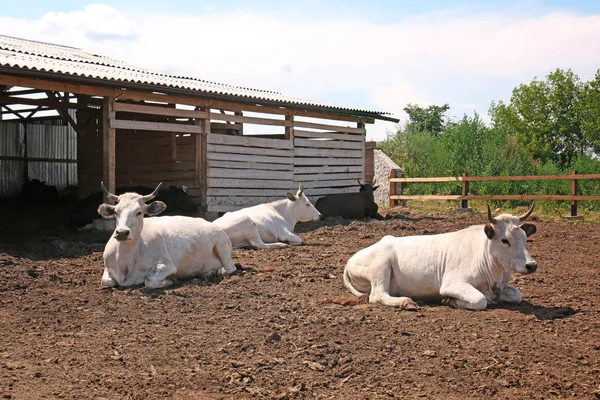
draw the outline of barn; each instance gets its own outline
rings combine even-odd
[[[188,193],[196,199],[203,213],[220,213],[280,198],[301,182],[310,198],[328,194],[358,191],[357,179],[365,180],[366,127],[378,120],[399,122],[388,113],[338,106],[286,96],[279,93],[211,82],[196,78],[169,75],[70,47],[4,36],[0,37],[0,197],[15,197],[27,179],[39,179],[60,189],[72,183],[78,185],[80,198],[98,191],[102,180],[113,193],[118,187],[138,185],[155,187],[161,181],[164,185],[185,186]]]

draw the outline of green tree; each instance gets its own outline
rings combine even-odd
[[[600,70],[598,70],[595,75],[594,79],[585,83],[580,95],[580,100],[578,112],[581,117],[581,128],[582,136],[595,154],[600,154]]]
[[[582,131],[582,122],[581,115],[582,107],[580,97],[586,87],[572,71],[558,69],[548,75],[544,81],[535,79],[529,84],[523,84],[514,88],[509,105],[502,102],[492,103],[490,113],[495,127],[507,133],[516,134],[520,144],[524,146],[535,159],[543,162],[552,161],[562,166],[570,164],[574,157],[591,149],[591,142],[587,140]],[[590,88],[589,96],[594,96]]]
[[[448,104],[441,106],[433,105],[426,108],[411,104],[409,104],[403,110],[408,114],[409,118],[407,129],[413,131],[428,132],[436,136],[440,135],[447,125],[447,119],[445,114],[450,108]]]

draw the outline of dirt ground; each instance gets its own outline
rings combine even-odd
[[[49,217],[45,226],[3,206],[0,253],[0,397],[20,399],[55,398],[80,399],[291,399],[295,398],[362,399],[412,398],[443,399],[535,399],[560,398],[599,399],[600,391],[600,225],[537,220],[538,230],[527,245],[540,267],[534,275],[514,277],[514,284],[524,293],[522,305],[502,305],[477,313],[434,304],[421,303],[416,313],[367,304],[354,306],[323,303],[323,299],[352,298],[341,283],[344,264],[351,255],[388,234],[399,236],[441,233],[485,222],[483,214],[418,215],[403,207],[391,210],[386,220],[357,221],[329,220],[296,226],[306,244],[277,250],[234,250],[234,261],[245,267],[275,267],[273,272],[246,271],[218,283],[187,281],[167,290],[125,289],[101,289],[100,280],[103,268],[102,253],[107,234],[90,232],[70,233]]]

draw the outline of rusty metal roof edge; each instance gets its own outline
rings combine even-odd
[[[97,86],[127,88],[143,91],[154,91],[163,93],[197,98],[200,97],[212,99],[229,101],[233,100],[249,104],[257,104],[275,106],[280,106],[284,105],[290,109],[294,109],[310,111],[317,111],[335,114],[364,117],[398,123],[398,119],[387,116],[391,113],[383,112],[378,113],[365,110],[352,109],[341,107],[321,105],[313,105],[290,101],[274,100],[251,96],[242,96],[223,93],[219,93],[157,85],[146,84],[117,80],[109,80],[101,78],[96,78],[52,72],[38,70],[9,67],[0,65],[0,73],[6,72],[12,75],[19,75],[38,78],[49,77],[62,82],[70,82],[91,84]]]

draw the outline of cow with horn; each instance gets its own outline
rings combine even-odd
[[[474,226],[455,232],[433,235],[400,237],[386,236],[376,243],[354,254],[346,264],[343,277],[345,286],[356,296],[368,296],[369,302],[409,309],[418,308],[413,300],[438,301],[456,308],[483,310],[490,304],[501,302],[521,303],[521,291],[508,283],[512,273],[529,274],[536,271],[537,263],[526,248],[527,237],[536,232],[536,225],[525,222],[534,209],[533,203],[529,210],[521,216],[503,214],[493,217],[488,205],[488,224]]]
[[[120,286],[125,287],[143,284],[150,288],[161,288],[171,285],[174,279],[189,278],[217,273],[228,274],[237,270],[232,261],[232,245],[225,232],[216,226],[200,218],[177,216],[167,216],[144,219],[144,215],[156,216],[166,209],[165,203],[158,201],[151,202],[157,194],[161,184],[149,195],[142,195],[135,193],[125,193],[118,196],[109,192],[102,182],[101,187],[108,200],[116,201],[116,205],[101,204],[98,209],[98,213],[105,218],[116,219],[115,231],[107,243],[103,254],[105,267],[101,282],[103,286],[111,287]]]

